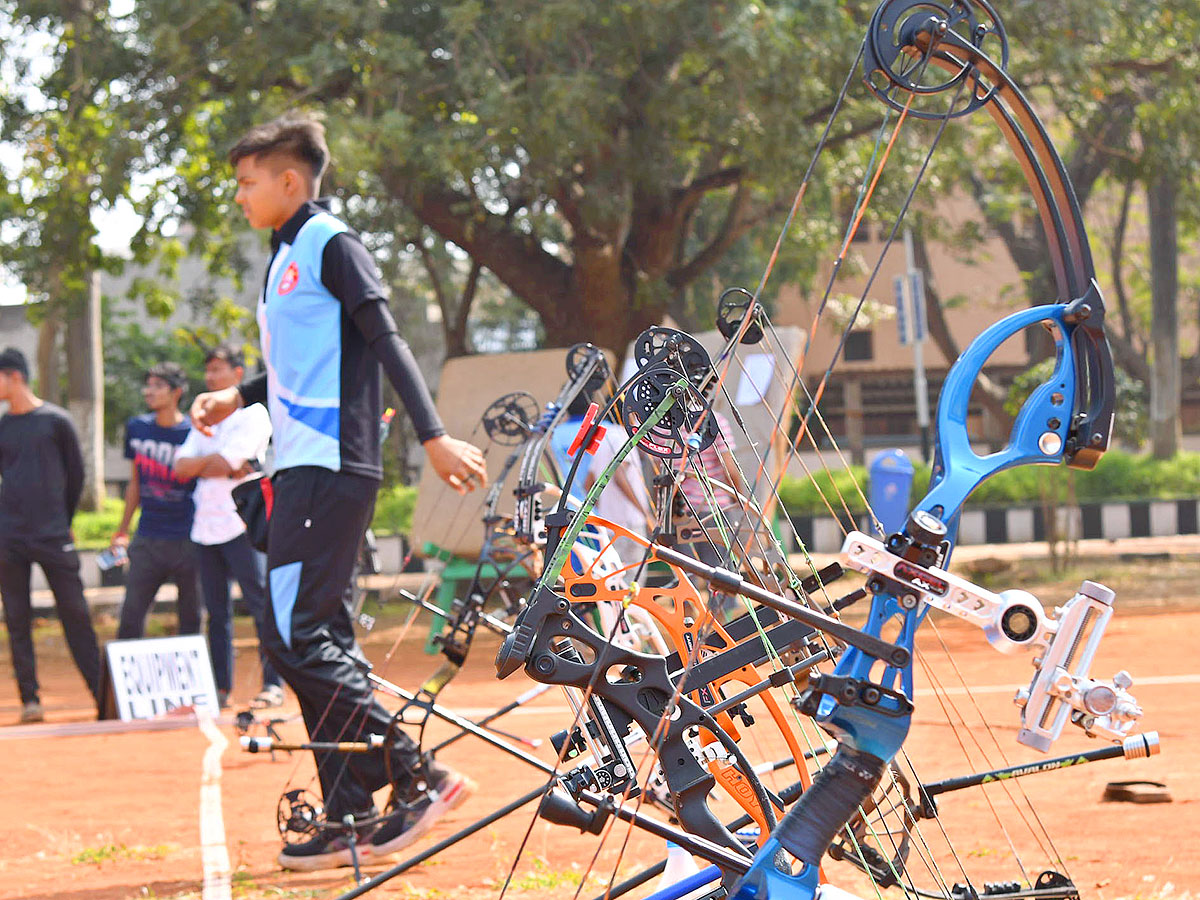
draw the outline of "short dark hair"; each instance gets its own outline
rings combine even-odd
[[[228,342],[221,342],[210,348],[206,353],[204,360],[205,364],[215,359],[225,361],[233,368],[245,367],[244,350],[240,345],[234,345]]]
[[[29,381],[29,370],[27,360],[23,352],[16,348],[10,346],[0,352],[0,372],[18,372],[25,381]]]
[[[154,377],[164,380],[172,389],[186,389],[188,385],[188,379],[185,371],[180,364],[168,361],[153,365],[146,371],[144,381]]]
[[[234,166],[243,159],[250,157],[286,156],[307,165],[310,169],[314,180],[319,180],[327,167],[330,156],[323,124],[314,118],[290,115],[254,127],[241,138],[229,152],[229,162]]]

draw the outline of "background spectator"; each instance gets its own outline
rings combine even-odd
[[[126,491],[123,517],[111,545],[128,546],[130,563],[125,598],[121,609],[118,639],[138,638],[144,634],[145,619],[160,587],[170,579],[178,588],[178,633],[199,633],[199,613],[195,549],[190,537],[194,511],[193,499],[194,479],[180,479],[173,470],[177,453],[191,428],[178,407],[187,381],[182,367],[170,361],[153,366],[144,377],[143,396],[150,413],[132,417],[126,425],[125,456],[131,460],[131,479]],[[129,542],[128,529],[134,513],[140,505],[142,511],[133,543]]]
[[[23,355],[13,347],[0,352],[0,401],[8,401],[9,411],[0,421],[0,588],[15,673],[22,704],[21,723],[38,722],[44,718],[36,672],[31,623],[31,564],[40,565],[52,590],[58,614],[73,659],[94,698],[99,693],[99,652],[79,573],[80,565],[70,525],[82,492],[84,477],[83,459],[75,430],[65,410],[38,398],[27,385],[28,365]]]
[[[230,588],[231,578],[237,578],[243,599],[254,618],[257,632],[261,632],[265,603],[265,556],[254,549],[232,498],[232,488],[261,467],[271,435],[270,413],[259,403],[238,410],[212,428],[211,436],[193,428],[178,451],[174,468],[177,478],[198,478],[194,494],[195,513],[190,536],[196,547],[201,588],[208,617],[208,640],[220,705],[227,706],[233,685],[233,608]],[[209,392],[237,386],[244,376],[244,359],[241,349],[222,343],[208,352],[205,362],[205,384]],[[282,681],[260,647],[262,687],[251,706],[272,707],[283,704]]]

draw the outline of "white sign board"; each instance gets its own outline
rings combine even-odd
[[[206,641],[202,635],[184,635],[167,638],[150,638],[109,642],[106,649],[119,717],[123,721],[154,718],[185,707],[192,707],[198,712],[206,711],[215,716],[219,714],[217,695]]]
[[[765,402],[771,387],[775,363],[774,355],[759,353],[748,355],[744,358],[742,377],[738,383],[734,402],[739,407],[750,406]]]

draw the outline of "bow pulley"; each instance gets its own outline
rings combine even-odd
[[[693,336],[675,329],[656,326],[647,329],[635,339],[633,353],[639,369],[648,369],[659,363],[664,363],[676,372],[685,376],[695,385],[702,386],[711,373],[711,361],[708,353]]]
[[[593,344],[584,342],[573,345],[568,351],[566,358],[566,372],[569,378],[574,381],[582,377],[589,366],[595,367],[582,386],[582,393],[590,395],[601,388],[611,375],[610,370],[603,352]]]
[[[304,789],[294,789],[286,792],[280,798],[277,810],[277,826],[281,837],[285,844],[298,844],[312,839],[325,826],[323,805],[312,793]]]
[[[645,434],[639,445],[644,452],[663,459],[677,459],[683,457],[690,444],[694,453],[710,446],[718,435],[718,425],[708,402],[698,390],[682,385],[678,372],[664,364],[639,373],[625,387],[622,411],[628,432],[636,431],[671,393],[675,393],[677,401],[659,421]]]
[[[882,101],[897,111],[908,109],[908,115],[935,120],[966,115],[986,105],[992,100],[997,87],[979,84],[977,73],[973,74],[975,58],[980,52],[994,59],[1003,69],[1007,68],[1009,48],[1003,25],[989,5],[979,0],[960,0],[947,4],[917,0],[889,0],[878,7],[871,20],[864,49],[863,72],[868,88]],[[920,97],[957,90],[968,77],[974,81],[963,93],[964,104],[948,112],[943,108],[920,109],[914,101],[896,99],[897,90]]]
[[[753,295],[744,288],[734,287],[723,292],[719,298],[716,322],[716,328],[726,340],[732,340],[741,328],[751,307],[755,302]],[[756,307],[750,321],[740,338],[739,342],[743,344],[754,344],[760,342],[764,335],[761,310]]]
[[[539,405],[532,395],[524,391],[516,391],[500,397],[489,406],[482,415],[481,424],[489,439],[498,445],[509,446],[516,446],[528,437],[539,417]]]

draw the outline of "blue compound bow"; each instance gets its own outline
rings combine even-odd
[[[867,573],[873,598],[864,633],[877,636],[898,625],[896,644],[911,652],[917,630],[933,606],[979,624],[997,649],[1035,651],[1037,673],[1023,699],[1021,742],[1046,751],[1069,717],[1092,734],[1122,741],[1140,714],[1121,675],[1110,684],[1089,678],[1090,661],[1111,610],[1112,592],[1088,581],[1055,619],[1048,618],[1035,598],[1020,591],[994,595],[946,573],[964,501],[978,485],[998,471],[1022,464],[1059,464],[1092,469],[1109,444],[1114,398],[1113,368],[1104,332],[1105,306],[1096,281],[1081,213],[1064,166],[1045,129],[1004,68],[1008,46],[999,19],[981,2],[932,3],[888,0],[875,12],[865,44],[864,71],[873,90],[886,102],[913,115],[943,119],[986,108],[1022,164],[1047,235],[1059,300],[1007,316],[980,335],[959,358],[946,379],[938,406],[936,454],[929,492],[916,506],[903,530],[882,542],[859,533],[849,535],[844,549],[851,567]],[[839,742],[833,758],[782,820],[736,891],[737,898],[808,898],[819,894],[818,865],[833,841],[871,796],[908,734],[914,693],[912,663],[898,666],[851,646],[832,674],[812,681],[802,707]],[[1054,332],[1058,358],[1052,376],[1034,390],[1017,415],[1007,447],[982,457],[970,447],[966,425],[970,392],[988,358],[1008,337],[1042,322]],[[938,115],[912,108],[912,96],[950,92],[968,100]],[[934,85],[914,82],[903,68],[913,58],[948,75]],[[803,864],[795,876],[775,865],[781,849]],[[999,62],[984,50],[990,42],[1000,51]],[[901,106],[894,88],[908,96]]]
[[[939,139],[949,121],[980,109],[988,110],[1021,164],[1046,233],[1058,300],[1013,314],[987,329],[963,353],[946,378],[938,409],[936,454],[929,492],[914,508],[903,530],[882,539],[852,531],[842,548],[848,566],[866,574],[872,605],[865,625],[856,630],[832,618],[836,603],[819,612],[800,604],[810,593],[793,573],[782,578],[790,596],[657,544],[648,551],[678,572],[698,576],[723,593],[742,595],[845,645],[834,672],[809,674],[793,705],[837,740],[837,751],[764,840],[747,868],[728,859],[743,847],[704,805],[711,785],[689,738],[702,731],[729,743],[710,709],[727,707],[726,701],[704,700],[705,674],[730,667],[720,661],[750,647],[754,658],[793,650],[804,634],[775,642],[760,624],[750,643],[733,643],[723,634],[702,662],[682,648],[675,663],[613,647],[570,611],[571,597],[555,589],[568,547],[608,477],[600,477],[577,516],[550,516],[551,548],[558,547],[496,663],[503,676],[522,666],[538,681],[570,685],[585,692],[613,746],[634,729],[656,746],[679,823],[725,851],[709,856],[722,864],[731,893],[741,900],[833,896],[820,879],[820,863],[830,848],[872,875],[877,885],[899,884],[912,896],[936,896],[902,879],[906,852],[899,844],[892,859],[854,840],[866,812],[880,807],[874,796],[908,735],[912,718],[914,638],[932,607],[978,625],[998,651],[1030,653],[1036,671],[1029,688],[1019,694],[1022,743],[1045,752],[1070,720],[1090,735],[1122,743],[1127,758],[1153,753],[1154,739],[1130,734],[1141,714],[1123,672],[1107,682],[1091,677],[1090,664],[1111,613],[1112,592],[1089,581],[1052,617],[1025,591],[990,592],[947,572],[963,505],[976,486],[1000,470],[1030,464],[1093,468],[1109,444],[1114,402],[1113,368],[1104,332],[1104,309],[1079,208],[1065,168],[1038,117],[1006,71],[1008,38],[992,8],[979,0],[936,3],[919,0],[885,0],[871,20],[860,58],[868,88],[901,116],[935,120]],[[713,439],[705,391],[716,371],[699,374],[684,364],[671,340],[622,390],[630,439],[606,475],[639,443],[660,455],[692,456]],[[1005,449],[981,457],[970,446],[966,425],[970,393],[986,362],[1006,339],[1033,325],[1045,325],[1054,335],[1057,352],[1055,371],[1024,401]],[[764,322],[756,307],[763,285],[744,303],[722,303],[721,330],[731,340],[718,364],[741,342],[760,339]],[[1076,896],[1070,881],[1051,871],[1029,885],[984,892],[995,896],[1057,898]],[[901,812],[910,818],[934,814],[931,794],[904,803]],[[844,336],[800,426],[807,429],[844,343]],[[633,778],[632,760],[617,753],[610,765]],[[949,100],[940,112],[922,108],[931,96]],[[737,532],[721,539],[730,550],[740,543]],[[581,436],[585,448],[594,438],[594,429]],[[698,647],[709,636],[692,633]],[[765,797],[764,812],[779,798]],[[969,884],[963,896],[980,896]]]

